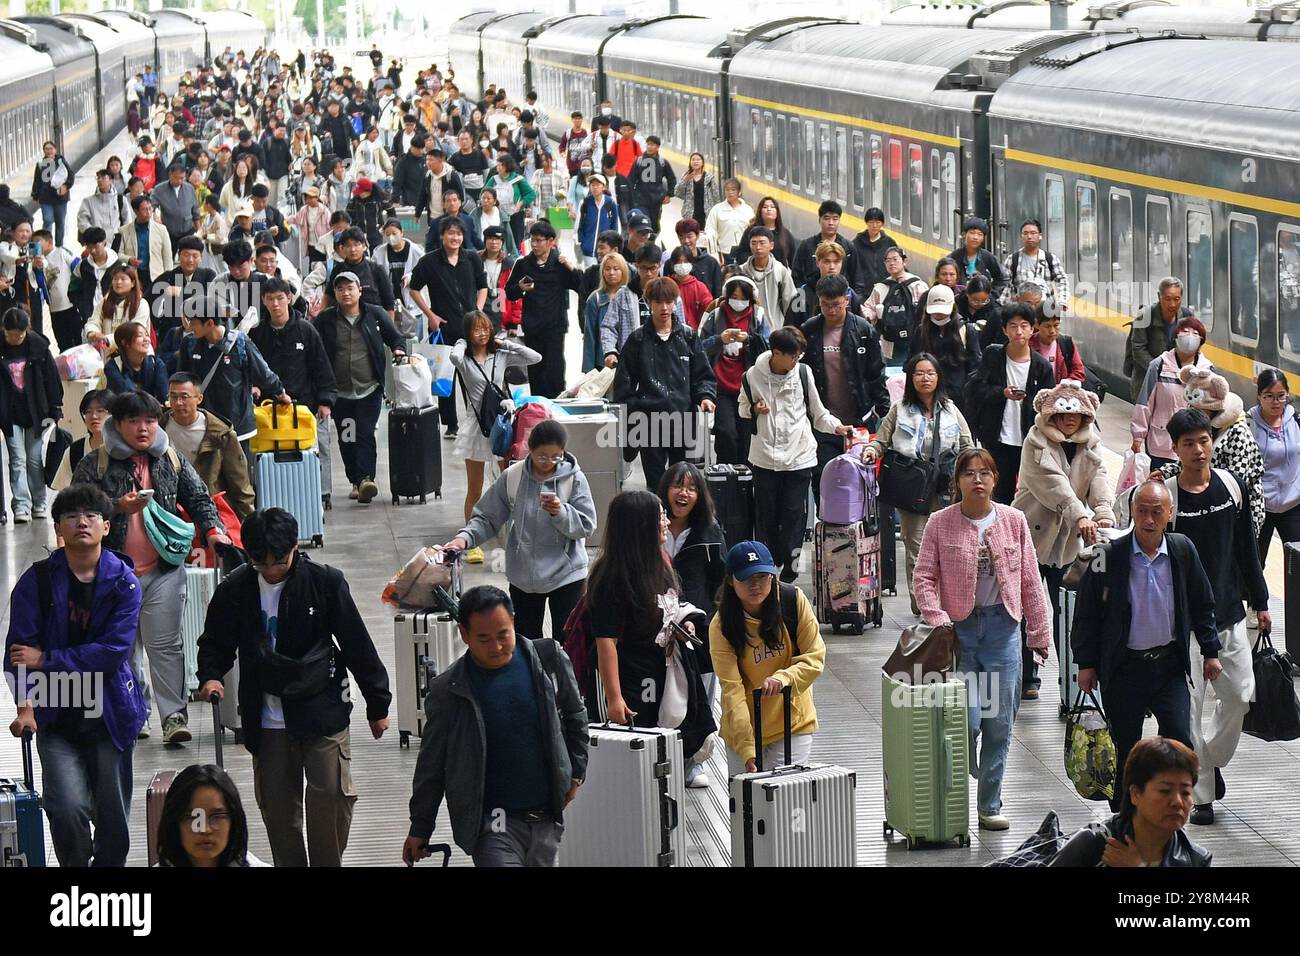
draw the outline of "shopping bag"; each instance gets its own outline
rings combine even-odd
[[[104,366],[103,354],[94,346],[89,344],[82,344],[73,347],[59,354],[54,361],[62,380],[69,381],[96,379],[103,372]]]
[[[400,610],[420,610],[440,606],[435,589],[451,587],[453,579],[453,564],[445,560],[443,552],[430,547],[420,549],[389,582],[384,589],[381,596],[383,602]]]
[[[1077,792],[1086,799],[1095,800],[1110,799],[1114,794],[1117,775],[1117,751],[1111,735],[1110,727],[1100,703],[1093,692],[1084,693],[1081,689],[1067,718],[1064,750],[1066,771]]]
[[[416,345],[416,352],[427,360],[432,379],[432,395],[439,397],[450,397],[453,391],[454,379],[454,369],[451,359],[452,346],[446,345],[443,341],[441,331],[437,331],[429,341],[422,341]]]
[[[409,407],[422,408],[433,404],[433,374],[427,359],[422,354],[415,354],[394,362],[393,373],[394,392],[393,401],[395,407]]]
[[[566,207],[557,205],[549,208],[547,213],[547,217],[550,223],[557,232],[569,230],[570,231],[574,229],[574,221]]]
[[[1144,452],[1134,452],[1130,448],[1125,454],[1124,460],[1120,472],[1116,493],[1118,495],[1143,482],[1149,477],[1151,466],[1151,458]]]

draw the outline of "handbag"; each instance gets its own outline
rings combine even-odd
[[[1058,816],[1055,811],[1049,811],[1039,828],[1010,855],[985,865],[994,868],[1028,868],[1048,866],[1065,845],[1068,839],[1061,830]]]
[[[1118,775],[1116,747],[1112,738],[1109,722],[1094,692],[1080,690],[1067,718],[1064,748],[1067,775],[1080,795],[1089,800],[1108,800],[1113,796]]]
[[[883,457],[879,478],[879,495],[887,502],[900,509],[917,514],[931,514],[933,500],[940,494],[944,468],[943,463],[939,460],[940,430],[940,408],[936,404],[930,458],[909,457],[893,449],[888,449]]]
[[[884,672],[901,683],[917,685],[945,681],[957,668],[960,658],[960,642],[954,626],[950,624],[935,626],[920,623],[904,628],[896,647],[883,667]]]
[[[1294,740],[1300,737],[1300,702],[1297,698],[1292,675],[1293,664],[1289,654],[1277,651],[1272,643],[1270,634],[1263,633],[1252,654],[1256,693],[1243,722],[1243,732],[1267,741]]]
[[[315,647],[302,658],[295,658],[280,653],[273,648],[268,640],[264,638],[258,644],[258,675],[262,690],[277,697],[291,700],[313,697],[326,691],[333,666],[334,647],[332,643]]]
[[[195,532],[195,526],[160,506],[155,498],[151,497],[142,514],[144,529],[149,540],[162,560],[173,566],[183,565],[189,555]]]

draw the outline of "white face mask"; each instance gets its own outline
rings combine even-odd
[[[745,299],[729,298],[727,301],[732,310],[738,312],[742,312],[749,306],[749,302]]]
[[[1197,352],[1201,345],[1201,339],[1199,335],[1195,333],[1184,333],[1177,336],[1176,341],[1176,346],[1179,351],[1187,354],[1191,354]]]
[[[687,263],[678,263],[673,266],[673,270],[676,275],[684,277],[690,274],[692,270],[691,264]]]
[[[951,319],[951,316],[943,316],[932,314],[930,316],[930,320],[935,326],[942,327],[950,323]]]
[[[487,148],[488,144],[488,140],[484,139],[485,140],[480,140],[479,144],[480,148]]]
[[[403,237],[401,234],[388,235],[388,243],[391,247],[395,248],[399,247],[402,241]]]
[[[612,114],[612,107],[601,107],[601,113],[607,116]]]

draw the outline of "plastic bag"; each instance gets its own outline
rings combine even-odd
[[[442,606],[435,589],[451,590],[453,580],[453,563],[446,561],[442,552],[429,547],[419,550],[390,581],[384,589],[381,598],[383,602],[400,610],[418,610]]]
[[[615,370],[611,368],[590,369],[577,384],[562,393],[561,398],[580,398],[587,399],[604,398],[612,389],[615,376]]]
[[[432,375],[432,395],[444,398],[451,396],[454,384],[454,369],[451,359],[452,346],[443,343],[442,333],[438,330],[431,340],[419,342],[416,346],[416,353],[426,359]]]
[[[1143,482],[1149,477],[1151,468],[1151,458],[1144,452],[1134,452],[1130,448],[1125,454],[1116,490],[1117,495]]]
[[[1086,799],[1095,800],[1110,799],[1114,794],[1117,775],[1117,751],[1111,735],[1109,723],[1095,694],[1080,691],[1067,719],[1065,742],[1065,766],[1067,773],[1077,792]]]
[[[402,361],[395,362],[392,370],[394,387],[393,403],[395,407],[406,407],[423,408],[433,404],[433,391],[434,377],[428,361],[423,355],[415,354]]]
[[[104,362],[102,354],[94,345],[82,344],[73,347],[59,354],[55,360],[60,376],[65,381],[88,380],[97,378],[104,371]]]

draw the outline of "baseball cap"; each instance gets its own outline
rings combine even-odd
[[[649,217],[639,212],[633,212],[628,219],[628,228],[629,232],[638,232],[642,231],[649,232],[653,231],[653,227]]]
[[[360,282],[358,276],[353,271],[341,271],[334,275],[331,282],[331,289],[335,288],[342,282],[349,281],[359,286]]]
[[[303,191],[304,196],[314,196],[319,197],[320,191],[317,186],[312,185],[305,188]]]
[[[930,314],[943,315],[951,315],[955,301],[953,290],[948,286],[941,284],[936,284],[930,288],[927,294],[926,312]]]
[[[608,180],[603,174],[597,173],[593,173],[588,177],[588,181],[595,180],[599,180],[603,186],[608,187]]]
[[[365,192],[374,190],[375,185],[374,181],[368,178],[362,177],[357,180],[352,191],[352,195],[358,195]]]
[[[489,226],[483,230],[482,238],[486,241],[488,239],[505,239],[505,231],[503,227],[499,226]]]
[[[234,218],[238,219],[242,217],[252,218],[254,214],[254,209],[251,202],[243,201],[237,204],[234,211]]]
[[[726,557],[725,572],[737,581],[744,581],[756,573],[766,573],[775,575],[777,571],[770,551],[761,541],[741,541],[731,548]]]

